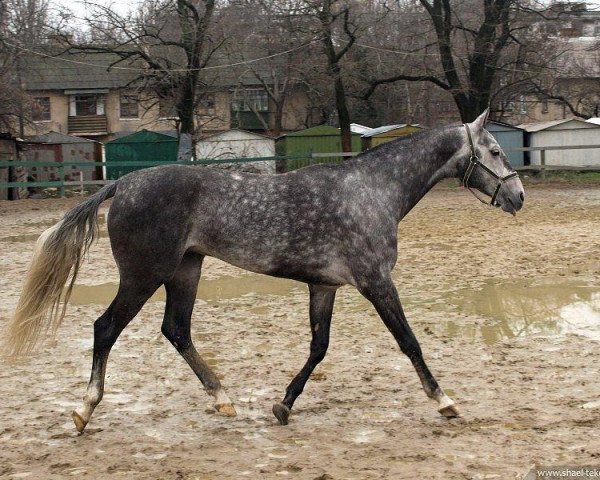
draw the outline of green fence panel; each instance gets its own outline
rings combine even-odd
[[[174,137],[146,130],[142,130],[138,132],[116,139],[105,144],[106,160],[106,178],[110,180],[115,180],[126,174],[144,167],[136,162],[153,162],[157,165],[164,163],[173,163],[177,160],[178,140]]]

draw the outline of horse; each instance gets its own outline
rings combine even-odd
[[[419,344],[408,323],[390,273],[397,262],[398,223],[436,183],[445,178],[458,177],[466,187],[492,197],[489,203],[514,216],[524,203],[523,185],[495,139],[485,129],[487,110],[472,123],[439,127],[381,145],[340,164],[315,165],[279,175],[261,175],[174,164],[135,171],[106,186],[67,212],[58,223],[44,232],[38,239],[22,292],[7,332],[8,355],[24,355],[32,352],[42,336],[56,331],[63,317],[81,263],[98,234],[97,212],[102,202],[112,197],[107,223],[112,250],[120,276],[119,290],[105,312],[95,321],[92,369],[82,407],[71,412],[77,430],[82,433],[103,396],[108,353],[120,334],[157,289],[164,284],[167,296],[161,331],[192,369],[208,393],[214,397],[214,407],[220,415],[236,416],[235,408],[214,372],[196,351],[189,331],[203,259],[209,255],[252,272],[297,280],[308,284],[311,338],[309,358],[287,388],[283,400],[271,408],[280,425],[288,424],[291,409],[315,367],[322,361],[328,349],[331,319],[337,288],[352,284],[374,307],[406,356],[410,359],[428,397],[438,402],[438,413],[450,419],[460,414],[456,403],[444,393],[426,364]]]

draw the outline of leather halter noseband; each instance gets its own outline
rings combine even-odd
[[[496,199],[499,192],[504,183],[511,178],[518,177],[518,173],[514,171],[503,177],[501,177],[480,161],[476,153],[470,129],[467,124],[463,124],[467,132],[471,152],[468,166],[462,181],[464,187],[465,187],[481,202],[488,205],[488,202],[477,195],[471,188],[468,183],[471,175],[475,168],[479,167],[497,180],[497,185],[489,203],[489,205],[496,206]]]

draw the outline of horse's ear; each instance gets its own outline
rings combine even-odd
[[[478,116],[472,124],[474,128],[475,131],[479,131],[483,129],[487,121],[489,113],[489,108],[487,108],[483,113]]]

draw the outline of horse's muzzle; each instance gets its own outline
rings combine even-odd
[[[504,211],[513,215],[514,215],[523,207],[525,196],[522,187],[518,189],[501,189],[495,203],[499,207]]]

